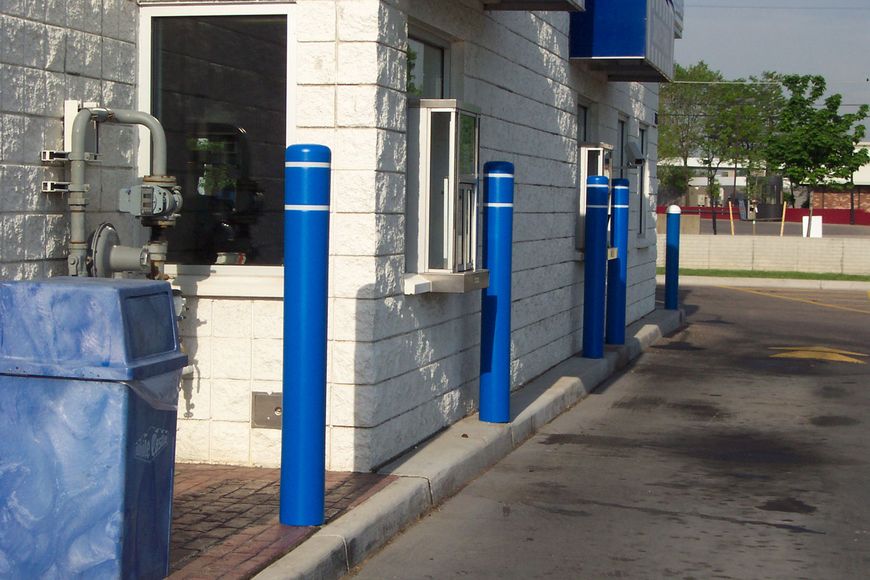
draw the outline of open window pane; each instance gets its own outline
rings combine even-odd
[[[285,16],[198,16],[153,18],[152,112],[166,128],[169,173],[177,177],[183,189],[184,205],[176,227],[168,230],[170,262],[185,264],[241,263],[279,266],[283,260],[283,161],[285,145],[287,24]]]
[[[475,117],[467,114],[460,114],[459,143],[459,174],[466,176],[477,175],[477,148],[476,144],[477,140],[477,121]]]
[[[431,112],[430,160],[429,173],[429,190],[430,194],[429,205],[429,269],[448,269],[449,244],[450,237],[445,234],[449,225],[451,201],[449,197],[450,189],[450,148],[451,112]]]

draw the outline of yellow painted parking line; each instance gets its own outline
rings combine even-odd
[[[870,314],[870,310],[866,310],[824,303],[812,300],[779,295],[752,289],[729,286],[720,286],[721,288],[759,295],[772,298],[809,304],[822,307],[865,314]]]
[[[795,346],[793,347],[770,347],[771,350],[794,351],[805,351],[823,353],[830,353],[853,356],[866,357],[870,356],[869,354],[853,352],[841,349],[837,349],[823,346]]]
[[[866,362],[859,359],[836,353],[828,352],[802,350],[800,351],[785,352],[773,355],[769,358],[786,359],[796,359],[817,360],[831,362],[839,362],[855,364],[866,364]]]

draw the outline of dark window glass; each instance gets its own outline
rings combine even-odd
[[[280,265],[283,260],[283,164],[286,141],[286,16],[222,16],[155,18],[153,24],[152,110],[167,132],[169,174],[176,176],[183,189],[184,203],[177,225],[168,232],[170,262],[185,264],[243,263],[261,265]]]
[[[444,87],[444,67],[445,52],[443,48],[412,38],[408,38],[408,70],[407,91],[410,96],[425,98],[444,98],[445,94]]]
[[[618,128],[616,154],[616,166],[615,171],[616,177],[623,178],[625,177],[625,151],[624,151],[626,143],[626,122],[623,120],[618,120]]]
[[[589,112],[587,107],[582,105],[578,107],[578,143],[588,143],[588,114]]]

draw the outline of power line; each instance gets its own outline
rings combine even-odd
[[[781,85],[781,81],[687,81],[681,80],[679,81],[671,81],[671,84],[702,85]]]
[[[719,9],[761,10],[782,10],[795,11],[799,10],[808,11],[865,11],[870,10],[870,6],[855,7],[847,6],[808,6],[804,7],[784,6],[760,5],[728,5],[706,4],[686,4],[686,8]]]

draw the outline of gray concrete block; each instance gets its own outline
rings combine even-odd
[[[510,429],[507,425],[481,423],[476,415],[462,420],[450,427],[441,434],[382,469],[380,473],[416,478],[420,478],[428,482],[434,506],[459,491],[465,484],[509,453],[513,447]]]
[[[283,557],[255,576],[255,580],[310,580],[328,578],[339,578],[348,572],[346,547],[342,537],[318,533],[304,541],[301,545]]]
[[[322,529],[316,536],[333,536],[343,539],[347,552],[347,566],[352,568],[363,561],[367,555],[380,548],[392,537],[419,518],[433,506],[425,479],[406,477],[393,482],[362,504]]]

